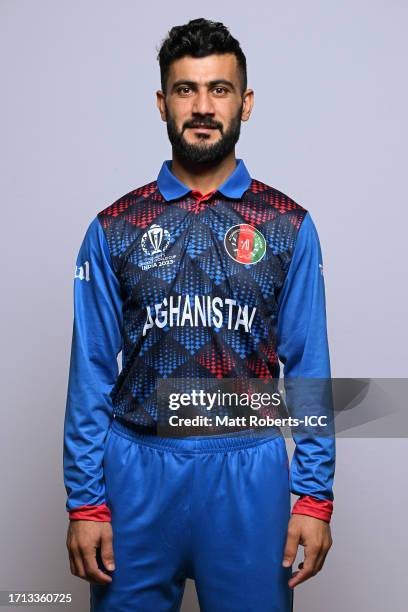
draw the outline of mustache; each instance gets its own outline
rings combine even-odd
[[[203,119],[199,120],[197,119],[185,123],[183,129],[183,131],[187,128],[208,127],[206,128],[220,129],[221,133],[223,130],[223,125],[217,122],[214,122],[210,119]]]

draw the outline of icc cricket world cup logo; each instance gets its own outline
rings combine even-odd
[[[170,240],[170,236],[169,232],[156,224],[155,224],[150,227],[150,229],[143,234],[141,241],[141,245],[143,250],[147,255],[151,256],[156,255],[164,252],[168,248]]]

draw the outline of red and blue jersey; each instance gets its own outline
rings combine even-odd
[[[66,506],[71,518],[110,520],[110,511],[106,504],[103,473],[104,441],[113,417],[127,426],[153,427],[157,420],[156,389],[159,381],[166,378],[225,378],[274,380],[279,378],[281,361],[285,377],[330,378],[322,254],[316,228],[308,211],[282,192],[252,177],[240,158],[233,173],[216,190],[203,195],[183,184],[171,171],[171,160],[164,161],[157,179],[128,193],[98,213],[88,226],[77,257],[74,279],[74,318],[64,432],[64,479],[68,497]],[[335,451],[334,437],[294,437],[296,445],[291,465],[291,491],[300,496],[292,511],[330,520],[332,510]],[[122,368],[119,372],[117,357],[122,350]]]

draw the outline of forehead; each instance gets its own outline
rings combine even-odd
[[[215,54],[200,58],[196,58],[191,56],[185,56],[172,62],[169,70],[168,85],[177,80],[195,81],[200,84],[219,79],[227,79],[238,84],[239,80],[237,57],[232,53]]]

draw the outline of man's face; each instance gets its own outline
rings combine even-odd
[[[167,123],[168,135],[175,154],[184,161],[198,164],[203,163],[218,163],[232,151],[239,138],[241,122],[249,117],[247,110],[248,102],[247,98],[249,89],[242,98],[240,78],[236,56],[230,53],[219,55],[212,55],[202,58],[184,57],[171,63],[168,79],[166,96],[158,94],[158,105],[163,118]]]

